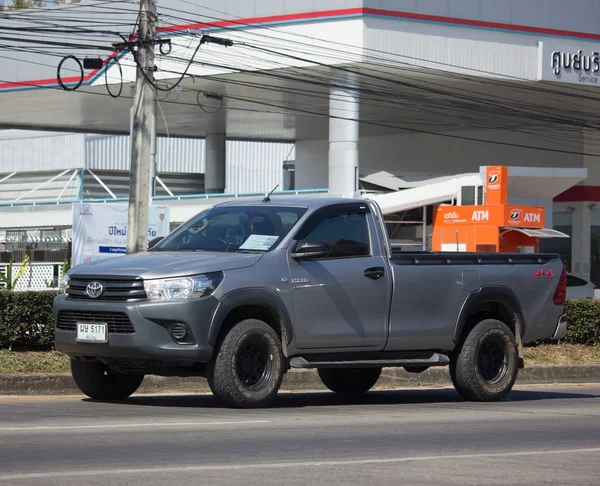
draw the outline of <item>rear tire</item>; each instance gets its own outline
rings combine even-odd
[[[323,368],[318,370],[319,377],[324,385],[330,390],[340,395],[355,396],[363,395],[371,389],[377,382],[383,369],[379,368]]]
[[[275,397],[281,385],[285,371],[285,361],[281,342],[276,332],[264,322],[256,319],[247,319],[236,325],[225,337],[208,371],[209,383],[216,398],[229,406],[237,408],[255,408],[267,406]]]
[[[450,374],[455,388],[464,399],[470,401],[498,401],[503,399],[511,390],[516,380],[518,372],[518,356],[516,342],[513,332],[503,322],[492,319],[486,319],[477,324],[469,333],[453,354],[450,363]]]
[[[76,384],[82,393],[93,399],[98,400],[113,401],[124,400],[130,396],[139,388],[143,381],[145,375],[122,375],[113,372],[100,362],[94,361],[84,361],[78,360],[71,358],[71,365],[72,376]]]

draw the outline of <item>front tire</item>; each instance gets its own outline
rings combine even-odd
[[[71,358],[71,368],[72,376],[76,384],[82,393],[95,400],[116,401],[123,400],[129,397],[139,388],[143,381],[145,375],[125,375],[114,373],[101,363],[96,361],[82,361]]]
[[[226,405],[237,408],[254,408],[266,406],[274,399],[281,385],[285,371],[285,361],[281,342],[276,332],[264,322],[256,319],[247,319],[236,325],[225,337],[215,358],[209,368],[209,382],[212,386],[214,396]]]
[[[516,342],[513,332],[503,322],[492,319],[486,319],[476,325],[459,346],[451,358],[450,367],[451,378],[456,389],[465,400],[472,401],[498,401],[503,399],[511,390],[516,380],[518,372],[518,356]]]
[[[325,386],[330,390],[340,395],[357,396],[367,393],[377,382],[381,373],[382,368],[323,368],[318,370],[319,377]]]

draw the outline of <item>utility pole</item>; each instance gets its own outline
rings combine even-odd
[[[129,204],[127,235],[127,253],[136,253],[146,251],[148,243],[150,184],[152,165],[152,142],[154,101],[154,56],[157,14],[156,0],[140,0],[138,50],[134,54],[137,58],[137,63],[131,142],[131,158]]]

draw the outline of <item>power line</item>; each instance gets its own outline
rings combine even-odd
[[[266,28],[270,30],[274,30],[275,29],[271,29],[267,27]],[[444,72],[447,76],[447,71],[445,71]],[[249,24],[245,24],[241,23],[243,25],[247,25]],[[186,3],[185,1],[184,3]],[[173,10],[172,8],[171,10]],[[562,121],[564,121],[563,119]]]
[[[398,124],[393,125],[397,128],[403,128],[399,126],[398,125]],[[484,141],[480,139],[479,139],[475,139],[473,140]],[[367,121],[365,122],[370,123],[372,123],[373,122]],[[256,101],[255,99],[253,100],[247,100],[250,101]],[[320,115],[322,115],[322,113],[317,113]],[[530,147],[532,148],[536,148],[536,147]],[[504,144],[506,145],[506,143],[501,143]],[[177,73],[180,74],[182,73]]]
[[[447,106],[455,110],[463,110],[467,113],[473,114],[477,110],[481,111],[481,102],[485,103],[489,103],[489,100],[481,99],[470,99],[468,104],[461,107],[460,104],[456,105],[452,107],[446,102]],[[415,106],[428,109],[432,109],[433,105],[422,98],[417,98],[413,97],[412,99],[407,99],[403,100],[403,104],[411,103]],[[367,90],[363,90],[363,94],[374,97],[375,96],[379,96],[383,99],[379,100],[379,102],[385,102],[385,96],[389,97],[393,94],[398,95],[398,93],[387,91],[381,90],[378,92],[372,92],[368,93]],[[322,88],[327,87],[327,86],[331,87],[331,82],[327,83],[324,79],[322,82],[317,81],[313,76],[312,86],[318,86]],[[430,90],[429,92],[436,95],[441,96],[456,96],[455,93],[442,92],[435,90]],[[572,121],[567,118],[555,118],[551,120],[556,123],[572,123]],[[452,136],[447,134],[442,134],[431,132],[427,132],[419,131],[425,133],[429,133],[434,135],[443,136]],[[185,77],[185,70],[183,73],[174,71],[171,72],[179,76]],[[299,79],[293,77],[289,77],[288,81],[299,82]],[[507,115],[504,110],[500,110],[497,114],[505,116]],[[528,114],[527,116],[534,119],[540,115],[532,114]],[[486,143],[490,143],[491,142],[479,139],[470,139],[474,141],[478,141]],[[523,114],[521,113],[515,113],[513,108],[512,116],[514,117]],[[266,73],[256,73],[255,75],[264,77]],[[390,82],[390,80],[381,78],[379,81],[386,82]],[[251,99],[246,99],[246,101],[251,102],[261,102]],[[323,115],[320,113],[315,113],[313,110],[312,114],[317,116]],[[225,66],[229,69],[235,69],[235,66]],[[549,121],[543,117],[541,117],[539,121]],[[363,120],[364,123],[374,123],[371,121],[367,120]],[[411,88],[420,89],[420,86],[411,86]],[[503,145],[510,145],[504,142],[497,142]],[[227,83],[229,81],[221,79],[221,82]],[[527,148],[542,149],[539,147],[529,147]],[[506,107],[502,107],[494,106],[495,109],[502,108]],[[241,97],[237,97],[241,101],[245,99]],[[583,126],[576,123],[575,122],[574,126]],[[239,70],[244,73],[249,74],[248,72]],[[480,103],[478,107],[474,102]],[[397,124],[395,124],[394,128],[398,128]],[[161,71],[167,73],[166,69]],[[362,86],[366,85],[363,81]],[[439,103],[439,100],[436,100],[436,103]],[[453,138],[459,138],[454,135]],[[53,46],[45,46],[48,48]],[[277,54],[281,56],[281,53],[277,53]],[[194,63],[194,59],[192,59],[192,63]],[[430,107],[426,108],[427,104]],[[330,68],[332,66],[326,66]],[[208,80],[208,77],[204,78]],[[317,90],[315,93],[319,93]],[[389,98],[387,101],[390,102]],[[315,107],[311,107],[314,109]]]

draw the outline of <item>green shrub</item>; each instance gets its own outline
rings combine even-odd
[[[567,336],[563,341],[571,344],[600,345],[600,300],[596,299],[575,299],[566,301],[565,310],[568,320],[568,328]]]
[[[57,291],[26,291],[22,292],[8,291],[1,291],[0,296],[0,349],[37,350],[52,349],[54,344],[54,324],[52,312],[53,299],[57,295]]]
[[[57,295],[57,291],[27,291],[23,292],[3,291],[0,294],[0,349],[10,348],[17,350],[48,350],[53,348],[54,342],[54,324],[52,312],[53,299]],[[600,300],[592,299],[579,299],[577,300],[568,300],[565,306],[565,311],[569,321],[567,337],[560,342],[573,344],[600,345]]]

